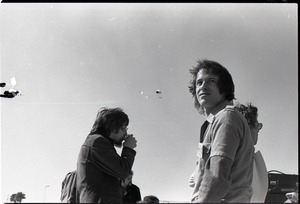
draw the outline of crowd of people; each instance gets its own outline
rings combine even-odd
[[[188,180],[192,193],[190,202],[197,203],[231,203],[264,202],[267,190],[266,169],[262,156],[257,154],[254,147],[257,143],[258,133],[262,127],[262,123],[258,122],[257,115],[258,109],[250,103],[246,105],[240,104],[234,104],[235,94],[235,86],[231,75],[227,69],[216,61],[204,59],[197,61],[197,66],[190,69],[191,79],[188,88],[193,97],[196,110],[205,117],[205,121],[201,127],[198,148],[196,152],[197,158],[195,169]],[[132,169],[136,154],[137,141],[134,135],[126,133],[129,122],[129,117],[120,107],[115,108],[101,108],[98,113],[92,129],[81,147],[78,157],[76,171],[69,173],[63,182],[61,202],[95,203],[159,203],[159,199],[153,195],[145,196],[142,201],[139,187],[132,183],[133,173]],[[121,154],[117,153],[115,147],[122,147]]]

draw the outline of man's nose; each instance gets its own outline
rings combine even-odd
[[[201,89],[199,90],[206,90],[208,85],[209,84],[205,81],[203,81],[199,88]]]

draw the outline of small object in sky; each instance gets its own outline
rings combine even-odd
[[[11,80],[11,85],[14,86],[16,85],[16,81],[15,77],[12,77]]]
[[[15,77],[12,77],[11,80],[11,84],[12,86],[10,90],[8,91],[11,92],[15,92],[17,91],[13,89],[16,84],[16,80]]]
[[[149,98],[148,94],[146,93],[148,92],[140,91],[140,95],[147,99]],[[162,92],[158,89],[154,92],[157,94],[161,94]],[[160,96],[158,96],[158,98],[163,98]],[[151,95],[152,95],[152,94],[151,93]]]
[[[147,94],[143,91],[140,91],[140,96],[141,94],[144,98],[148,99],[148,95],[145,95]]]
[[[4,94],[0,94],[0,97],[9,98],[13,98],[18,95],[20,95],[19,92],[20,91],[15,91],[11,92],[9,91],[5,91]]]
[[[9,98],[14,98],[16,96],[20,96],[21,94],[20,92],[14,89],[13,89],[16,84],[16,81],[15,77],[12,77],[11,80],[11,87],[8,91],[4,91],[4,93],[2,94],[0,94],[0,97]],[[1,88],[2,87],[5,87],[6,85],[6,83],[0,83]]]

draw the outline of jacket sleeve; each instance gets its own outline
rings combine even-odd
[[[100,169],[104,172],[114,177],[119,177],[117,178],[125,179],[129,174],[133,164],[136,153],[135,150],[131,149],[127,147],[123,147],[122,151],[121,156],[117,153],[112,144],[105,138],[100,138],[96,140],[91,149],[91,158],[96,166],[96,167]]]

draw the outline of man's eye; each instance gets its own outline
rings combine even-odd
[[[208,82],[212,83],[216,83],[216,80],[214,79],[210,79],[210,81]]]
[[[202,81],[198,81],[197,84],[197,85],[201,86],[203,82]]]

